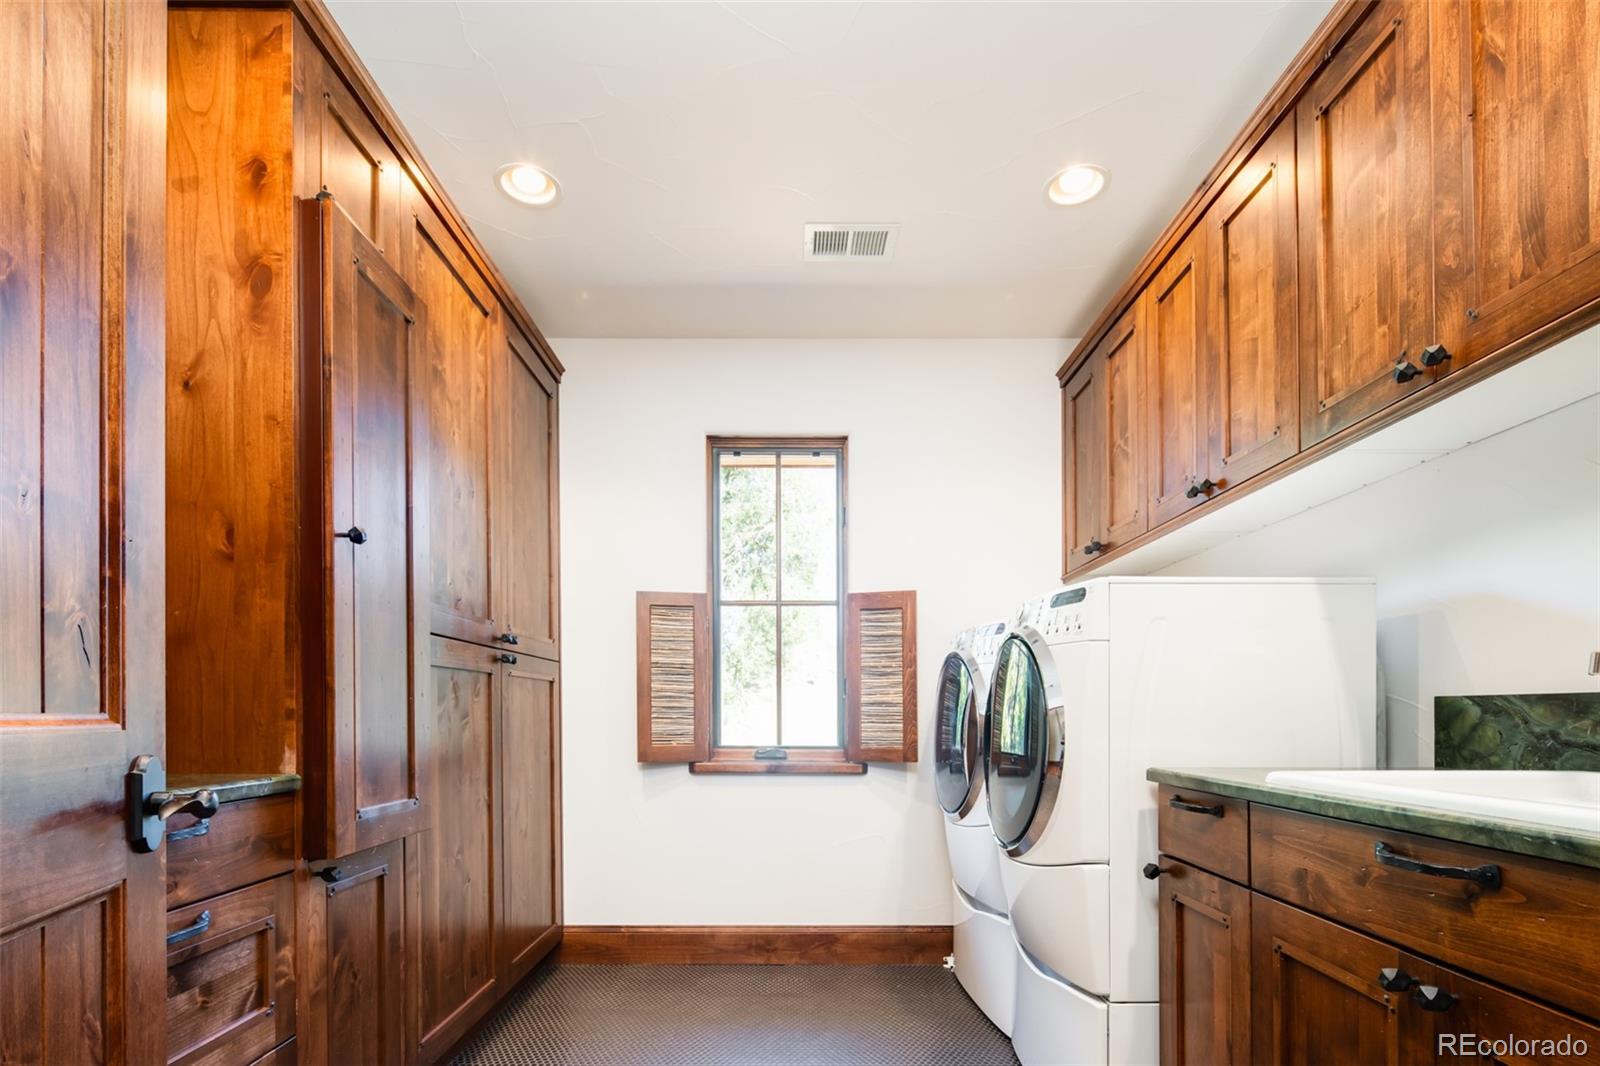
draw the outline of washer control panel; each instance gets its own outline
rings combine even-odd
[[[1030,627],[1051,643],[1084,634],[1086,624],[1093,625],[1089,615],[1093,607],[1087,586],[1073,586],[1024,603],[1017,613],[1014,625]]]

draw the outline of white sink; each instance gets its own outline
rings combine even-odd
[[[1267,783],[1334,795],[1373,799],[1425,808],[1490,817],[1559,828],[1600,833],[1600,773],[1573,771],[1389,770],[1284,770],[1267,773]]]

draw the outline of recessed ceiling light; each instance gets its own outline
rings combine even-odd
[[[1089,164],[1076,164],[1066,168],[1051,178],[1046,187],[1047,198],[1055,204],[1065,206],[1081,204],[1091,199],[1102,191],[1106,182],[1106,172],[1100,167]]]
[[[525,163],[515,163],[503,167],[498,171],[497,180],[502,191],[520,202],[536,206],[550,205],[558,196],[561,189],[553,176],[539,167]]]

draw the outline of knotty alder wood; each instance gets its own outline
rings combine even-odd
[[[149,105],[164,93],[165,12],[158,4],[73,2],[0,5],[0,55],[7,87],[0,97],[0,361],[0,470],[9,494],[0,529],[0,798],[4,891],[0,893],[0,1044],[8,1061],[100,1061],[151,1064],[161,1060],[163,995],[164,887],[160,852],[136,856],[125,840],[123,776],[135,755],[164,752],[163,278],[164,114]]]
[[[224,804],[208,822],[204,834],[167,840],[167,903],[170,908],[194,902],[236,886],[245,885],[292,870],[296,857],[296,807],[294,794],[285,793]],[[178,815],[169,821],[169,835],[197,828],[193,816]]]
[[[819,964],[879,965],[894,964],[937,965],[952,949],[952,931],[950,926],[568,926],[555,957],[558,963],[666,965],[699,964],[751,964],[774,965]]]
[[[845,757],[852,761],[914,762],[917,758],[916,621],[916,593],[911,591],[849,593],[845,611]]]
[[[502,643],[513,643],[516,650],[551,659],[560,657],[559,596],[558,407],[557,382],[524,338],[500,316],[495,337],[499,352],[492,378],[499,403],[494,412],[500,438],[495,450],[499,465],[491,517],[495,538],[494,567],[499,586],[497,605]]]
[[[1104,531],[1102,503],[1105,471],[1103,400],[1104,385],[1099,361],[1091,356],[1063,386],[1063,528],[1065,536],[1064,569],[1069,574],[1093,559],[1103,543]]]
[[[1204,268],[1204,230],[1195,232],[1181,244],[1147,289],[1143,314],[1147,325],[1148,404],[1141,427],[1127,426],[1120,434],[1132,441],[1136,435],[1147,441],[1149,522],[1157,525],[1205,501],[1205,493],[1190,493],[1207,465],[1202,378],[1205,345],[1200,320],[1205,288],[1198,273]],[[1113,431],[1105,445],[1115,455],[1119,435]],[[1117,544],[1128,537],[1107,538]]]
[[[1592,1017],[1600,1017],[1600,871],[1272,808],[1253,804],[1251,815],[1251,884],[1254,889],[1295,904]],[[1496,890],[1472,882],[1408,871],[1380,863],[1373,852],[1380,841],[1405,858],[1451,867],[1472,867],[1491,862],[1499,867],[1504,883]]]
[[[637,753],[639,762],[702,762],[711,756],[711,638],[710,599],[707,593],[637,592],[636,600]]]
[[[1168,863],[1162,871],[1159,885],[1161,1004],[1161,1061],[1172,1066],[1187,1063],[1203,1066],[1250,1063],[1251,898],[1248,889],[1181,863]]]
[[[1163,853],[1175,856],[1202,868],[1241,883],[1249,882],[1250,808],[1246,801],[1163,785],[1158,789],[1157,812],[1159,841]],[[1220,815],[1190,810],[1174,803],[1219,809]]]
[[[555,710],[559,706],[558,665],[529,656],[517,656],[519,661],[501,666],[498,778],[502,804],[496,826],[500,834],[498,871],[500,913],[496,922],[496,954],[503,982],[514,983],[544,955],[542,941],[555,931],[559,889],[555,842],[557,787],[554,772],[558,750]]]
[[[1511,1063],[1539,1063],[1545,1066],[1577,1066],[1581,1063],[1593,1063],[1600,1044],[1600,1027],[1420,958],[1408,955],[1402,957],[1402,968],[1419,980],[1460,998],[1446,1011],[1433,1015],[1433,1030],[1425,1034],[1424,1052],[1420,1057],[1424,1062],[1449,1061],[1452,1051],[1464,1059],[1470,1055],[1462,1050],[1462,1038],[1469,1033],[1490,1042],[1512,1038],[1530,1042],[1550,1041],[1552,1051],[1546,1052],[1535,1043],[1531,1054],[1514,1051],[1492,1057],[1492,1061]],[[1440,1046],[1440,1036],[1455,1040],[1453,1045]],[[1437,1051],[1437,1059],[1427,1052]]]

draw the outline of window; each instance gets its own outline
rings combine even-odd
[[[713,669],[713,744],[719,748],[840,749],[844,739],[843,639],[845,478],[845,439],[709,438],[710,544]]]

